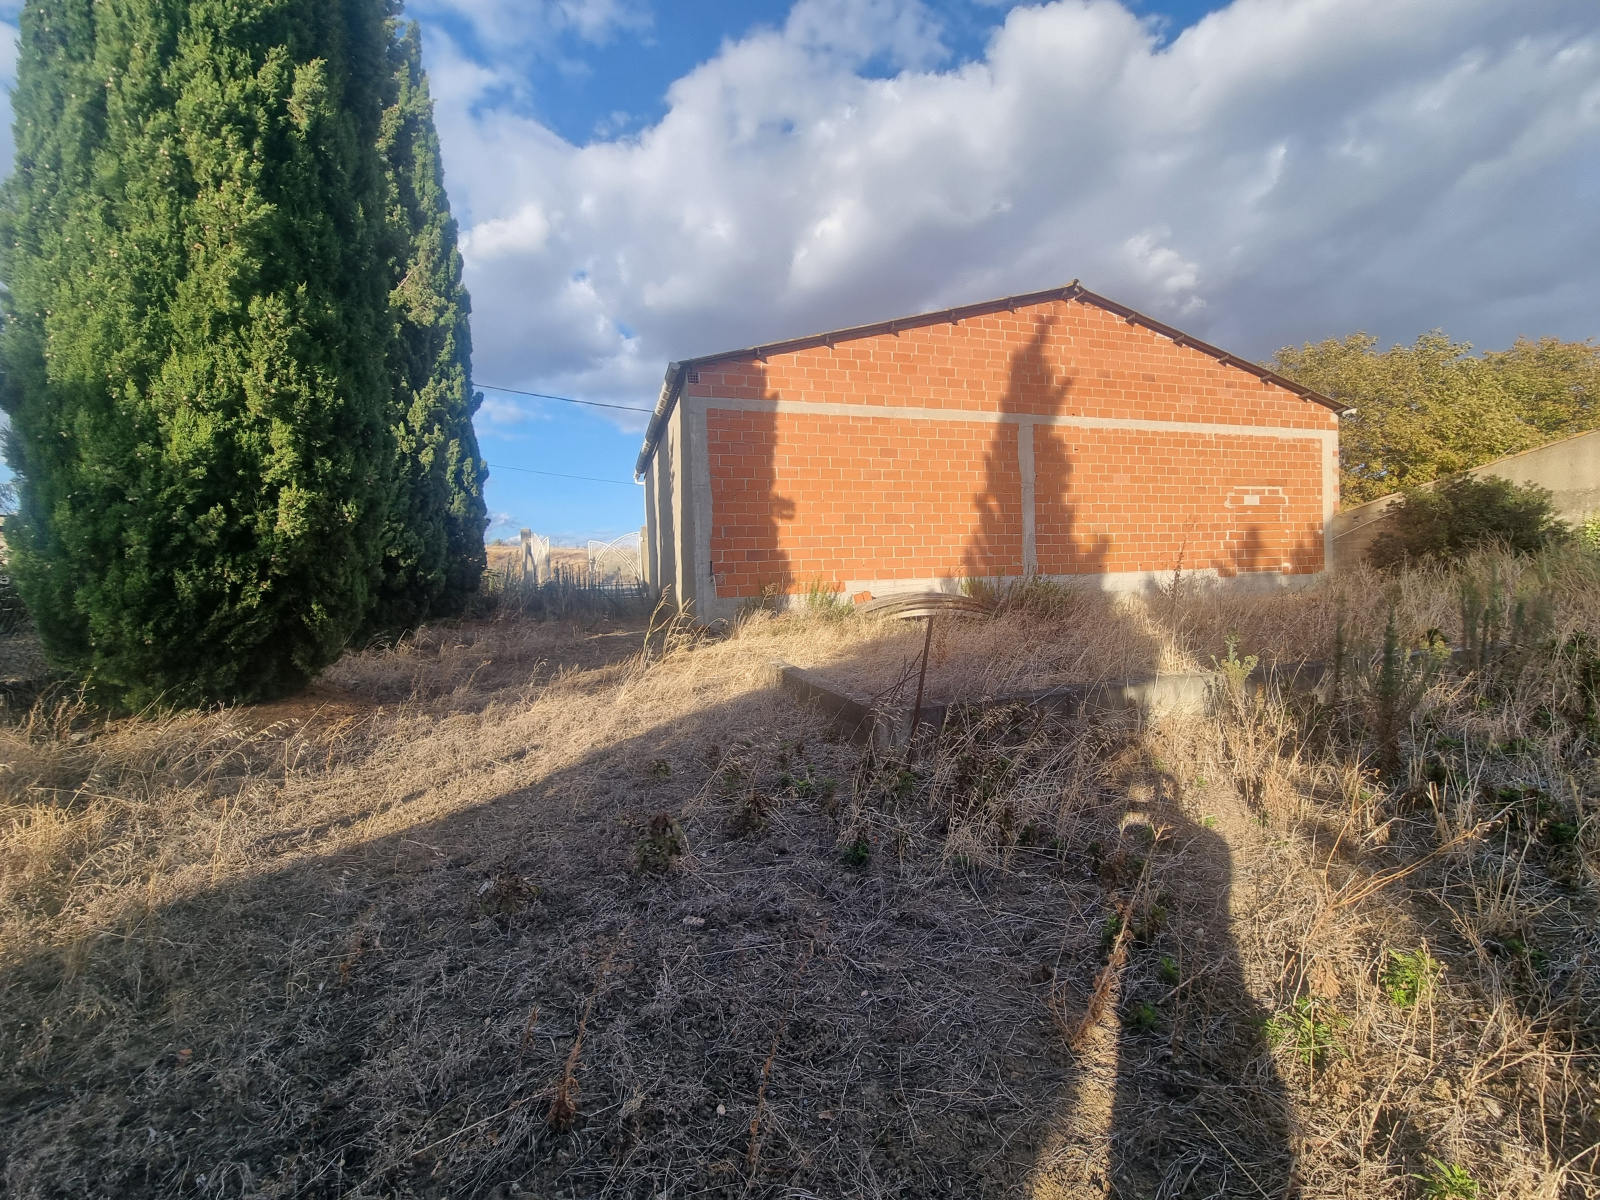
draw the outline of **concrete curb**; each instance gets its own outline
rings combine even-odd
[[[1214,712],[1221,693],[1222,672],[1211,671],[1157,676],[1138,680],[1106,681],[1066,685],[1050,689],[972,698],[924,699],[921,718],[922,737],[937,736],[954,710],[1020,704],[1071,720],[1098,714],[1137,711],[1141,716],[1202,715]],[[774,682],[785,691],[833,719],[844,739],[883,751],[897,750],[910,744],[912,711],[908,704],[889,707],[874,704],[872,698],[848,694],[829,686],[816,674],[781,661],[773,661]],[[1280,666],[1257,666],[1245,684],[1250,695],[1271,687],[1311,692],[1320,683],[1326,668],[1324,662],[1316,661]]]

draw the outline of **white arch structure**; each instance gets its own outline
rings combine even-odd
[[[638,532],[631,532],[608,542],[596,540],[589,540],[588,549],[591,578],[599,583],[617,582],[636,585],[642,577],[640,554],[641,539]]]

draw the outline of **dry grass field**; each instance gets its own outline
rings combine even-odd
[[[1226,598],[1191,589],[1120,602],[1035,588],[1007,597],[994,621],[948,624],[935,649],[940,687],[976,696],[1037,679],[1223,664],[1213,717],[1047,722],[1024,710],[972,707],[912,766],[867,756],[772,686],[775,657],[866,680],[904,669],[918,633],[829,611],[752,615],[729,630],[498,615],[418,632],[395,647],[349,655],[299,698],[255,708],[103,719],[63,691],[9,710],[0,738],[0,1184],[8,1197],[690,1197],[1585,1197],[1600,1196],[1600,905],[1600,563],[1572,551],[1533,562],[1486,554],[1452,571],[1347,577],[1301,594]],[[1340,659],[1319,694],[1255,695],[1233,683],[1251,657]]]

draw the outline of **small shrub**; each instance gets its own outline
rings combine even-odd
[[[895,775],[891,787],[894,798],[899,801],[904,802],[914,796],[921,782],[916,774],[907,768],[901,767]]]
[[[1123,928],[1123,918],[1119,912],[1113,912],[1108,915],[1103,923],[1100,942],[1102,952],[1109,952],[1115,944]]]
[[[1411,1008],[1428,994],[1441,969],[1439,963],[1423,948],[1407,951],[1391,949],[1380,971],[1379,982],[1392,1004],[1400,1008]]]
[[[1176,986],[1180,981],[1180,971],[1176,960],[1170,955],[1163,954],[1160,959],[1157,972],[1160,981],[1168,986]]]
[[[1422,1195],[1428,1200],[1476,1200],[1480,1193],[1478,1184],[1464,1167],[1454,1164],[1447,1164],[1438,1159],[1430,1158],[1428,1172],[1413,1177],[1422,1183]]]
[[[1552,846],[1565,847],[1576,845],[1579,831],[1578,826],[1572,823],[1557,821],[1550,821],[1546,827],[1545,834],[1547,840]]]
[[[730,837],[738,838],[764,831],[769,824],[768,815],[770,800],[757,791],[751,790],[742,798],[738,807],[727,823],[727,832]]]
[[[859,868],[865,866],[870,859],[871,853],[870,844],[865,836],[859,836],[844,847],[841,853],[841,861],[849,866]]]
[[[1391,512],[1390,529],[1375,540],[1367,554],[1372,565],[1383,569],[1411,561],[1452,558],[1484,544],[1499,542],[1520,553],[1532,553],[1565,533],[1567,527],[1553,516],[1553,494],[1533,484],[1516,485],[1496,477],[1457,476],[1432,488],[1409,491]]]
[[[838,586],[820,577],[813,578],[806,586],[805,595],[805,606],[810,612],[826,616],[842,616],[852,611],[852,606],[844,597]]]
[[[1160,1028],[1162,1021],[1160,1013],[1154,1004],[1147,1001],[1142,1001],[1128,1007],[1123,1014],[1123,1024],[1131,1030],[1138,1032],[1150,1032]]]
[[[665,759],[658,758],[651,763],[649,770],[650,776],[657,780],[664,780],[670,777],[672,771],[670,763]]]
[[[1309,1067],[1321,1066],[1328,1054],[1339,1049],[1338,1027],[1343,1023],[1336,1015],[1328,1012],[1323,1004],[1311,997],[1299,997],[1290,1008],[1268,1019],[1264,1027],[1270,1045],[1287,1047]]]
[[[1542,971],[1549,963],[1549,953],[1540,948],[1529,944],[1521,937],[1513,934],[1502,937],[1495,943],[1491,943],[1491,947],[1512,958],[1524,962],[1535,971]]]
[[[1430,630],[1422,648],[1424,652],[1417,662],[1401,641],[1395,607],[1391,604],[1385,626],[1382,649],[1376,673],[1369,682],[1369,722],[1378,744],[1378,765],[1390,778],[1399,773],[1402,763],[1400,736],[1409,727],[1412,715],[1443,664],[1449,660],[1449,648],[1437,630]]]
[[[823,777],[818,786],[818,802],[820,810],[827,816],[834,816],[838,811],[837,788],[837,781],[832,777]]]
[[[1213,655],[1213,664],[1222,673],[1227,694],[1236,701],[1242,702],[1247,681],[1259,663],[1259,655],[1250,655],[1240,658],[1237,652],[1240,640],[1237,635],[1230,634],[1224,640],[1227,654],[1219,661]]]
[[[519,875],[507,863],[493,876],[482,881],[469,905],[469,914],[474,917],[494,915],[512,915],[525,909],[542,894],[542,888]]]
[[[1168,919],[1168,910],[1165,904],[1157,902],[1150,905],[1139,914],[1134,923],[1131,932],[1136,941],[1147,944],[1153,941],[1166,927]]]
[[[668,814],[662,813],[652,817],[647,828],[647,836],[635,846],[636,869],[641,873],[662,873],[669,869],[674,859],[682,855],[687,847],[680,827]]]
[[[1591,513],[1586,516],[1578,528],[1577,535],[1580,542],[1584,547],[1593,552],[1600,552],[1600,513]]]

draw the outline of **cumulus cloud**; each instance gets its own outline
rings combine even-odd
[[[934,18],[915,0],[799,0],[784,25],[734,42],[671,86],[665,118],[637,135],[575,147],[492,95],[499,68],[472,63],[446,30],[427,30],[449,181],[463,213],[479,375],[648,400],[668,359],[1065,282],[1073,278],[1247,354],[1264,355],[1287,341],[1364,329],[1402,339],[1436,325],[1496,345],[1521,332],[1586,336],[1600,307],[1600,224],[1593,221],[1600,172],[1600,9],[1584,0],[1241,0],[1163,44],[1156,29],[1112,0],[1065,0],[1012,10],[979,60],[950,65]]]
[[[653,13],[646,0],[413,0],[406,6],[406,16],[453,30],[458,37],[465,31],[477,47],[501,59],[531,52],[547,51],[562,34],[571,34],[591,44],[601,44],[622,32],[646,30],[653,24]]]

